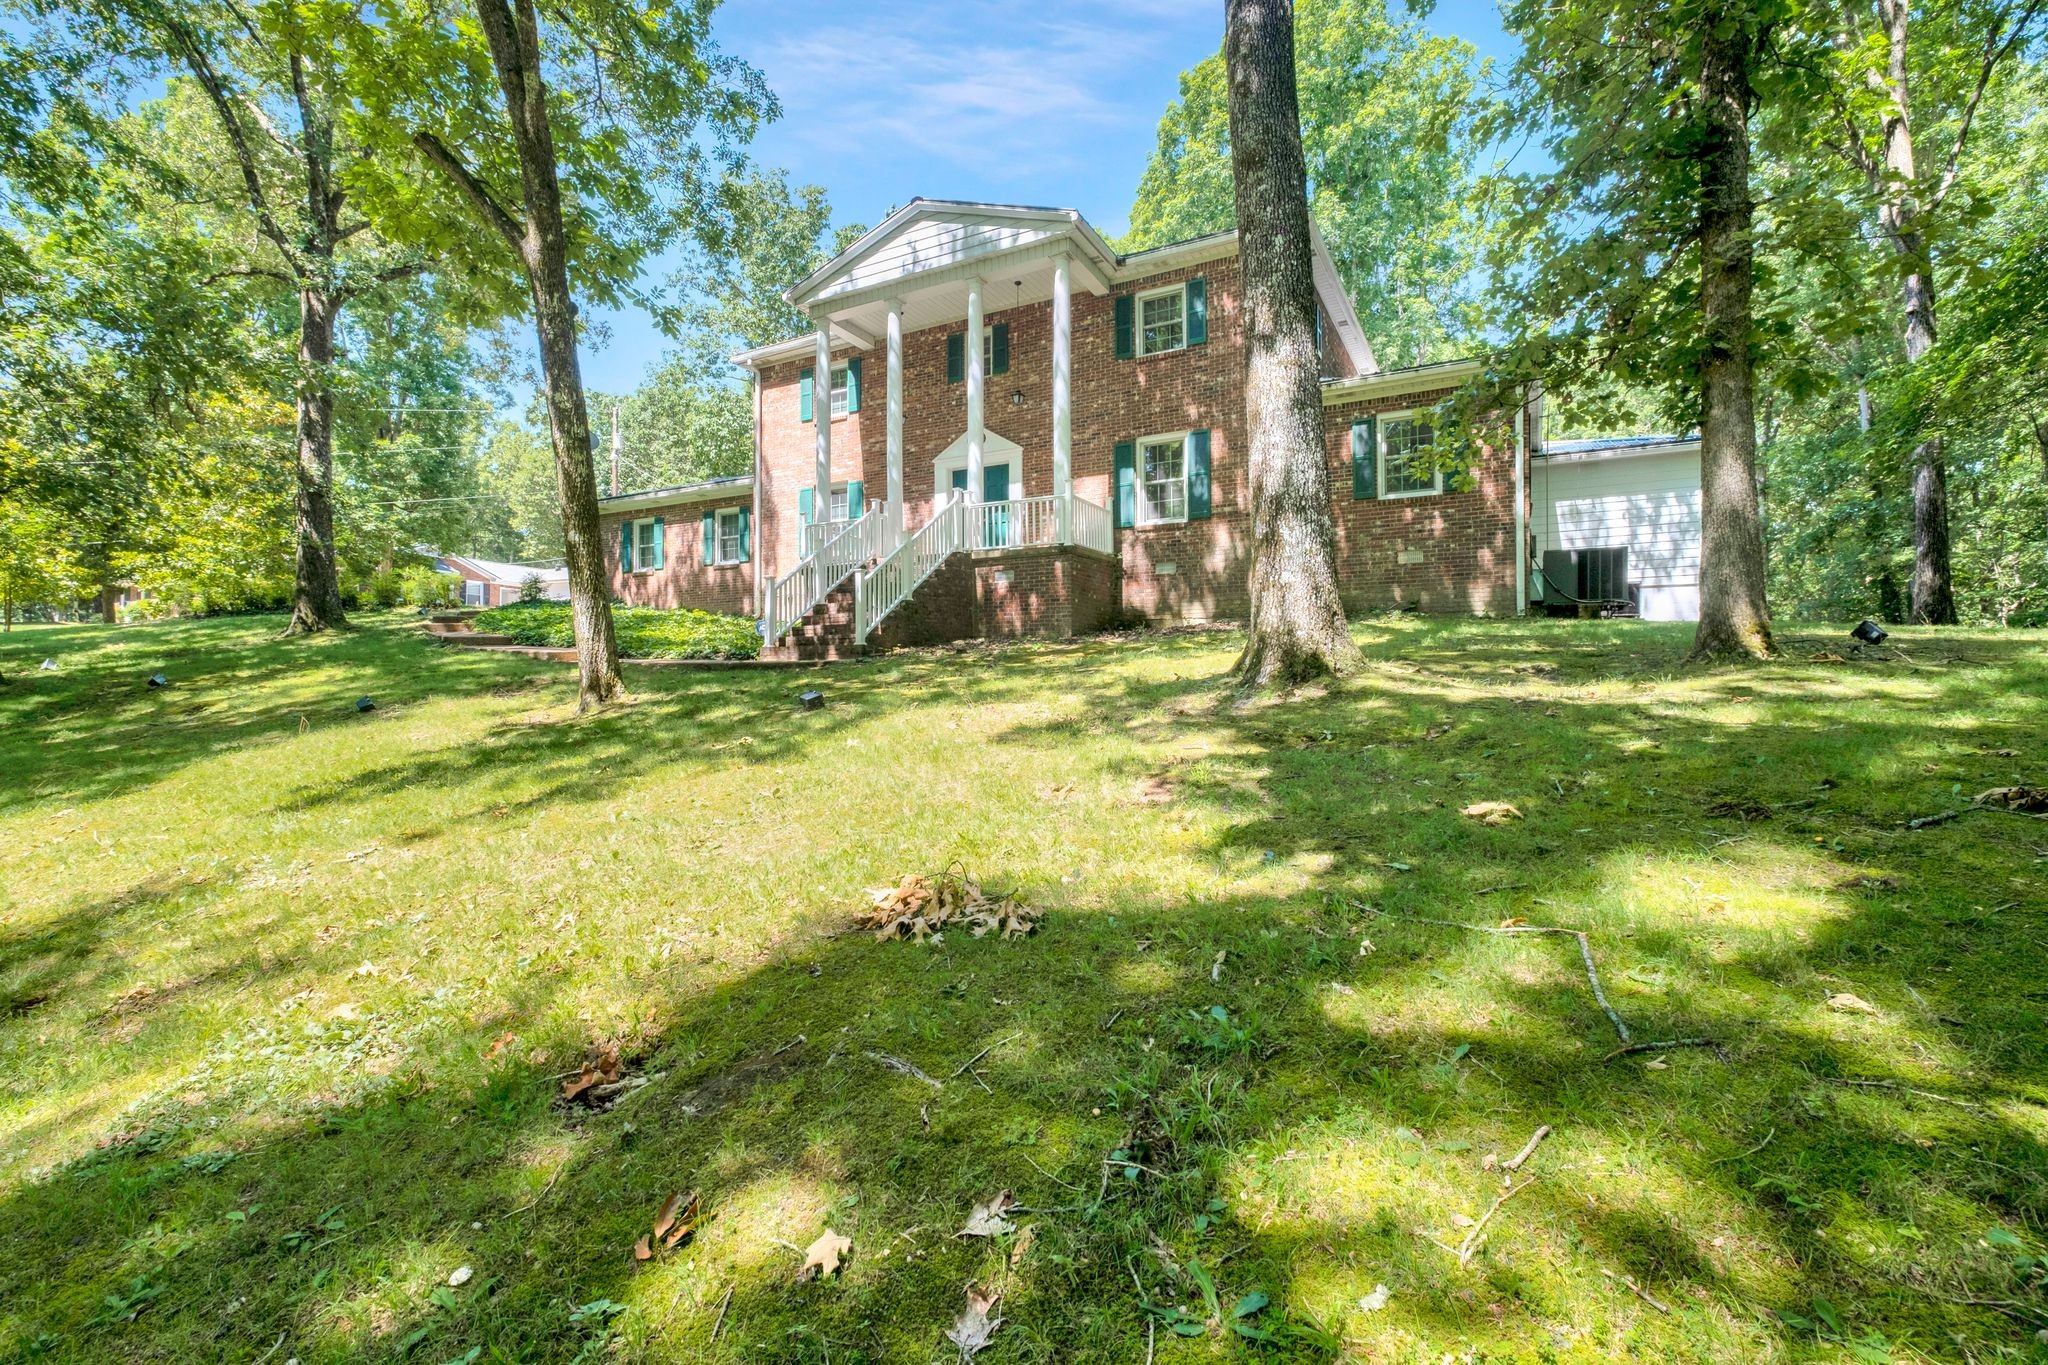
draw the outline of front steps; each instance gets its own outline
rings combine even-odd
[[[784,637],[763,649],[760,657],[765,661],[809,663],[840,662],[858,658],[863,650],[854,635],[854,579],[850,576],[829,592],[807,615],[795,622]]]

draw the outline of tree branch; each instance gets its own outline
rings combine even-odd
[[[353,299],[374,288],[424,273],[428,268],[428,264],[422,260],[409,263],[387,267],[359,280],[354,281],[337,291],[337,300]]]
[[[208,96],[227,135],[240,170],[251,209],[264,236],[277,248],[296,278],[304,279],[305,269],[272,212],[249,140],[235,109],[235,103],[204,50],[190,30],[158,5],[157,11],[176,44],[185,54],[186,64]]]
[[[2043,0],[2026,0],[2003,43],[1999,42],[2002,20],[1995,21],[1986,37],[1985,52],[1975,85],[1963,111],[1942,179],[1927,205],[1929,213],[1938,210],[1957,180],[1960,170],[1960,160],[1980,104],[1994,70],[2020,43]]]
[[[265,278],[275,280],[296,288],[299,281],[281,271],[265,269],[258,267],[235,267],[214,272],[203,278],[200,282],[201,287],[206,287],[228,278]]]
[[[500,235],[524,265],[527,258],[526,232],[522,224],[497,203],[487,187],[455,153],[430,132],[416,130],[412,140],[415,147],[426,159],[450,179],[475,211]]]

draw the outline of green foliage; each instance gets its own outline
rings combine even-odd
[[[519,587],[518,600],[521,605],[532,605],[546,600],[546,587],[538,573],[530,573],[522,579]]]
[[[673,610],[637,607],[614,607],[613,614],[622,656],[631,658],[706,659],[746,659],[758,656],[761,641],[754,620],[692,609]],[[508,635],[517,644],[564,649],[574,645],[571,609],[568,603],[550,601],[530,604],[524,602],[480,612],[472,624],[479,632]]]
[[[406,605],[433,607],[454,605],[458,598],[461,580],[455,575],[437,571],[428,565],[414,564],[401,569],[397,576],[400,602]]]
[[[1383,0],[1301,0],[1295,15],[1303,137],[1314,217],[1383,367],[1469,354],[1479,330],[1474,271],[1479,244],[1473,174],[1482,149],[1476,126],[1492,106],[1489,69],[1468,41],[1427,32],[1425,4],[1397,17]],[[1229,147],[1226,71],[1220,52],[1182,74],[1179,97],[1161,118],[1157,146],[1141,181],[1123,249],[1157,246],[1233,226],[1235,211]]]

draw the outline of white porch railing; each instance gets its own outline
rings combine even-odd
[[[792,572],[770,585],[762,619],[763,640],[771,644],[812,609],[839,583],[871,560],[881,558],[897,547],[897,522],[884,502],[869,505],[860,519],[825,524],[840,528],[799,561]]]
[[[971,549],[992,550],[1072,543],[1104,553],[1113,553],[1113,527],[1107,510],[1076,496],[1066,500],[1065,508],[1057,495],[971,504]]]
[[[835,519],[808,523],[800,529],[800,555],[809,556],[834,539],[854,523],[854,519]]]
[[[865,643],[868,635],[887,615],[903,603],[932,572],[950,556],[969,548],[972,518],[984,506],[957,499],[946,502],[927,523],[855,580],[855,641]]]
[[[1106,508],[1076,496],[1071,498],[1069,535],[1072,542],[1085,548],[1105,554],[1115,554],[1115,531],[1111,512]]]

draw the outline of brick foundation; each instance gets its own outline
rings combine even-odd
[[[974,558],[976,631],[981,638],[1068,637],[1098,630],[1119,610],[1121,570],[1115,557],[1074,546],[1047,546],[976,554]]]
[[[928,577],[909,598],[879,624],[867,643],[872,647],[884,649],[937,644],[976,637],[976,575],[972,557],[964,552],[951,556]]]

